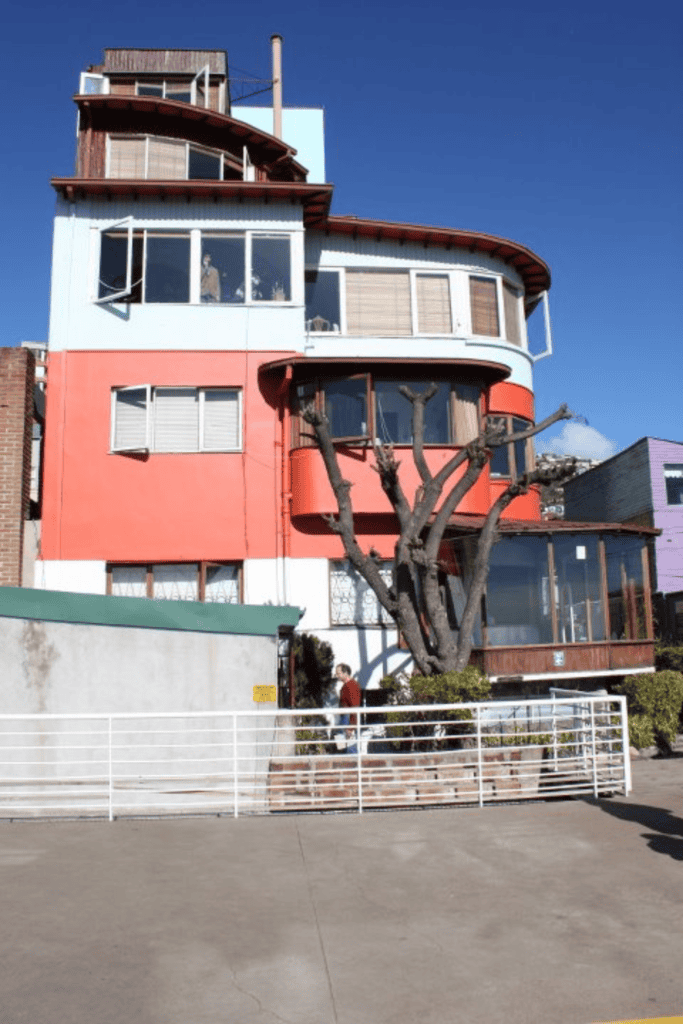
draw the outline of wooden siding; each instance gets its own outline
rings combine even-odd
[[[208,64],[211,74],[227,75],[227,52],[220,50],[206,51],[196,50],[118,48],[104,49],[104,61],[103,70],[107,73],[113,72],[155,74],[162,75],[166,73],[180,74],[185,73],[195,74]]]
[[[594,522],[636,522],[645,525],[640,518],[652,510],[652,493],[647,439],[643,438],[625,451],[570,481],[565,486],[565,519]]]
[[[615,643],[604,642],[572,645],[545,645],[517,647],[476,648],[472,653],[471,662],[479,666],[488,675],[498,676],[543,675],[549,676],[570,672],[602,672],[617,669],[647,667],[654,665],[654,641],[621,642]],[[561,667],[553,664],[554,651],[562,651],[565,655],[565,663]]]

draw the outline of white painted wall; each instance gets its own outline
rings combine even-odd
[[[77,593],[106,594],[106,562],[101,560],[37,560],[35,564],[35,588],[39,589],[63,591]]]
[[[320,108],[301,108],[283,107],[282,116],[282,133],[284,141],[297,150],[296,160],[308,170],[307,181],[311,183],[326,183],[325,168],[324,135],[324,111]],[[273,107],[252,107],[235,104],[232,109],[232,116],[268,133],[273,135]]]
[[[58,200],[54,234],[50,321],[50,350],[223,350],[289,351],[301,349],[304,323],[303,302],[303,228],[301,207],[284,204],[239,204],[137,202],[83,202],[74,205]],[[100,239],[99,230],[133,213],[135,226],[171,229],[241,230],[254,229],[291,234],[292,238],[292,303],[269,306],[224,306],[208,304],[98,304],[93,301],[97,290]]]

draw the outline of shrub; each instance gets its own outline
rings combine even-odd
[[[467,666],[461,673],[453,672],[429,676],[414,676],[403,682],[390,676],[382,679],[380,686],[389,692],[389,703],[395,705],[459,704],[486,700],[490,695],[491,683],[475,666]],[[472,712],[468,709],[419,713],[419,721],[408,724],[401,713],[388,711],[386,717],[388,735],[397,749],[416,749],[422,752],[439,747],[458,746],[470,730],[467,726],[455,725],[449,726],[448,722],[466,722],[472,720]]]
[[[616,691],[626,695],[629,712],[629,734],[632,745],[639,749],[656,743],[662,751],[670,752],[676,737],[679,718],[683,704],[683,674],[677,671],[666,670],[653,673],[627,677],[620,686],[615,687]]]
[[[671,670],[677,672],[683,672],[683,646],[669,646],[659,643],[655,645],[655,663],[657,671]]]
[[[326,694],[334,683],[332,674],[334,658],[332,649],[330,645],[310,633],[295,634],[293,642],[294,662],[294,674],[293,683],[295,695],[295,707],[301,708],[324,707]]]

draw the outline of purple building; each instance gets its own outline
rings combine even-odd
[[[565,514],[567,519],[589,521],[608,521],[659,528],[661,534],[653,538],[651,550],[653,558],[652,589],[662,594],[660,621],[662,630],[683,641],[683,443],[645,436],[617,455],[569,482],[565,487]]]

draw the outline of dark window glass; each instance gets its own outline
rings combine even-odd
[[[172,85],[167,83],[165,91],[166,98],[187,103],[191,103],[191,89],[186,84],[176,85]]]
[[[510,460],[509,456],[510,452],[510,445],[501,445],[493,449],[493,454],[489,464],[490,468],[490,472],[492,476],[511,476],[511,471]],[[506,434],[508,431],[508,420],[504,417],[492,417],[488,419],[488,427],[500,426],[504,427]]]
[[[610,623],[610,638],[614,640],[646,638],[646,632],[642,556],[643,541],[637,537],[607,535],[604,539],[607,569],[607,577]]]
[[[243,303],[245,299],[245,238],[238,236],[212,235],[202,234],[202,257],[200,294],[201,302]]]
[[[502,538],[492,549],[486,599],[487,632],[489,645],[497,646],[552,643],[551,596],[549,578],[547,540],[546,536],[508,536]]]
[[[307,329],[313,331],[340,331],[340,296],[339,273],[335,271],[306,271],[305,278],[305,289],[306,321]]]
[[[529,467],[527,465],[527,440],[519,440],[514,443],[516,475],[521,476]],[[512,432],[517,433],[529,428],[530,424],[527,421],[512,417]]]
[[[605,639],[604,617],[601,597],[600,568],[598,550],[598,537],[589,535],[573,534],[553,537],[556,580],[554,600],[556,604],[559,639],[560,643],[600,641]]]
[[[252,240],[252,299],[264,301],[290,301],[290,245],[289,238],[272,238],[254,236]]]
[[[137,89],[137,94],[141,96],[163,96],[163,85],[159,84],[138,84]]]
[[[188,236],[170,235],[157,235],[147,234],[145,287],[145,302],[187,303],[189,299],[189,274],[190,240]]]
[[[98,298],[102,299],[119,292],[126,287],[126,278],[128,239],[127,233],[114,232],[101,235],[101,251],[99,277]],[[134,236],[132,246],[132,287],[130,295],[123,297],[121,301],[131,303],[141,303],[142,254],[143,250],[143,237]]]
[[[667,499],[667,504],[672,505],[676,505],[683,504],[683,464],[664,464],[664,471]]]
[[[375,386],[376,431],[378,439],[385,443],[411,444],[413,439],[412,428],[413,406],[409,399],[398,391],[400,386],[406,385],[416,392],[424,391],[428,386],[427,382],[376,381]],[[440,383],[437,392],[425,406],[425,417],[424,442],[434,444],[450,444],[450,386],[445,383]]]
[[[220,155],[207,153],[203,151],[190,148],[189,159],[189,179],[203,179],[220,180],[221,176],[221,160]]]
[[[330,423],[331,437],[336,438],[367,437],[367,408],[366,379],[362,377],[357,379],[333,382],[324,385],[325,412]]]

